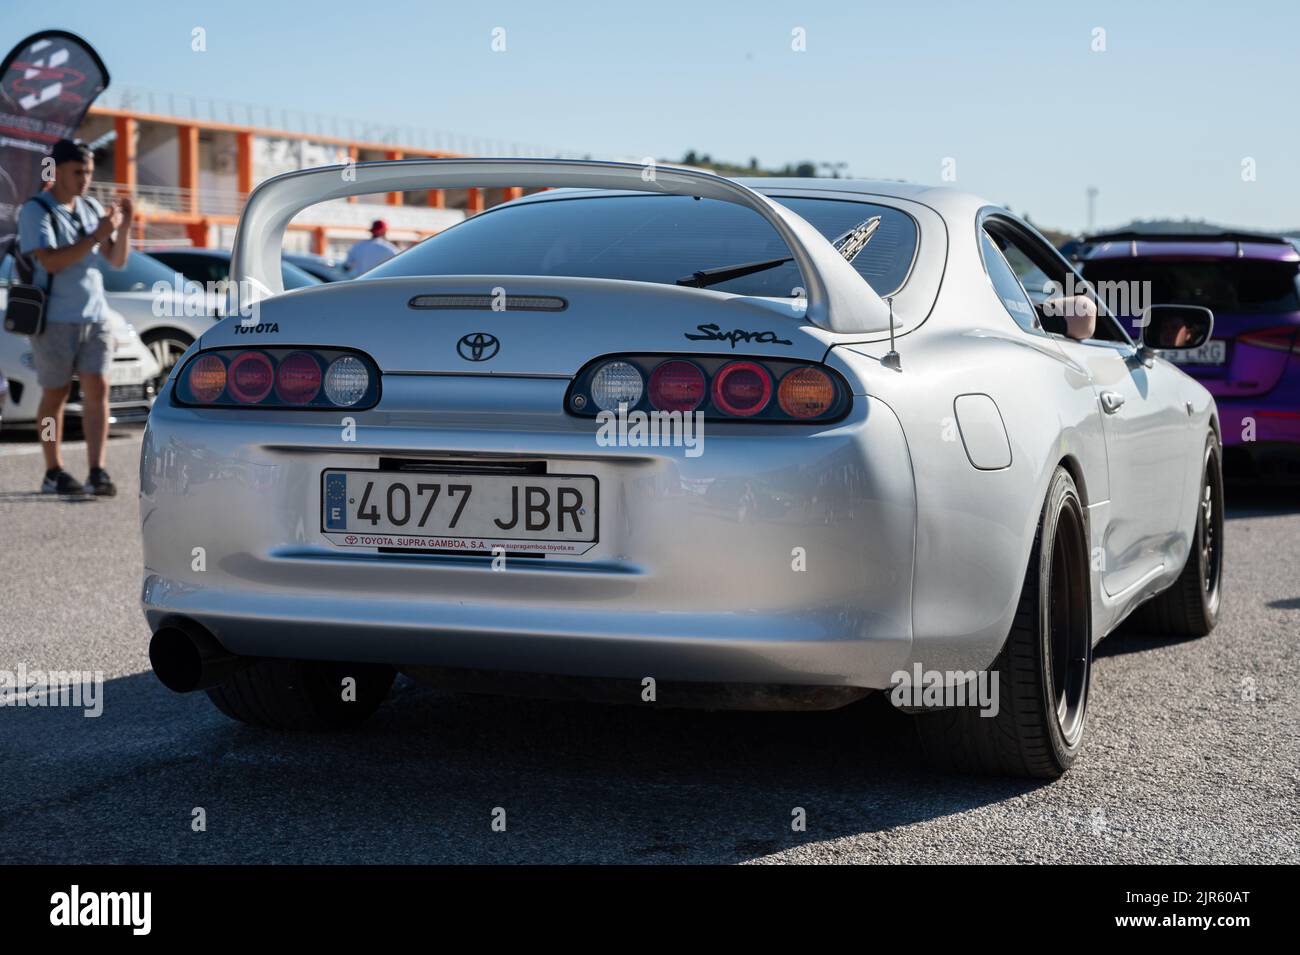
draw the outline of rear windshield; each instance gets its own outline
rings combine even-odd
[[[1300,292],[1297,285],[1297,264],[1246,260],[1188,261],[1122,260],[1084,262],[1084,276],[1095,285],[1100,282],[1149,282],[1149,304],[1172,304],[1205,306],[1218,314],[1253,314],[1300,312]]]
[[[756,212],[733,203],[682,196],[645,195],[558,199],[502,207],[475,217],[425,241],[365,274],[361,280],[399,276],[478,274],[564,276],[620,279],[671,284],[698,271],[789,256],[788,249],[768,222]],[[853,201],[779,197],[775,200],[789,207],[832,241],[873,216],[881,216],[881,226],[851,264],[880,295],[896,293],[908,276],[919,239],[913,219],[895,208]],[[744,295],[791,297],[802,282],[793,262],[782,266],[712,285],[714,289]]]

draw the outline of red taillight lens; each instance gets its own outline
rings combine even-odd
[[[772,379],[763,367],[754,362],[738,361],[729,364],[720,369],[713,381],[713,401],[718,408],[730,415],[748,417],[759,413],[767,405],[772,393]]]
[[[322,375],[320,366],[314,357],[304,352],[296,352],[283,359],[276,372],[276,394],[284,403],[297,405],[306,404],[316,397],[320,390],[322,382]]]
[[[697,408],[702,402],[706,394],[706,381],[703,371],[691,362],[683,360],[669,360],[658,365],[650,376],[648,391],[650,403],[656,410],[690,412]]]
[[[186,381],[193,400],[202,403],[213,402],[219,397],[225,388],[227,380],[227,372],[225,363],[219,356],[209,354],[199,357],[190,365]]]
[[[246,349],[234,347],[203,352],[193,357],[177,375],[173,398],[177,405],[207,407],[245,407],[319,410],[331,408],[368,409],[378,403],[381,388],[380,377],[373,360],[359,352],[334,348],[295,347]]]
[[[1292,349],[1297,330],[1296,326],[1281,326],[1271,328],[1259,329],[1241,333],[1237,338],[1238,344],[1278,351],[1287,351]]]
[[[262,353],[249,351],[238,354],[232,361],[228,370],[228,387],[231,394],[237,401],[248,404],[257,403],[269,394],[275,382],[274,370],[270,359]]]
[[[797,418],[811,418],[825,413],[835,401],[835,387],[829,376],[821,370],[810,367],[794,369],[785,375],[778,388],[778,399],[780,407],[785,413]]]

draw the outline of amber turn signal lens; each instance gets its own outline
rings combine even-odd
[[[227,377],[226,365],[220,357],[209,354],[198,358],[191,366],[187,378],[188,387],[194,400],[201,403],[214,402],[225,389]]]
[[[835,387],[829,376],[818,368],[806,367],[793,370],[786,374],[779,385],[778,394],[779,405],[786,414],[796,418],[810,418],[823,414],[830,409],[835,400]]]

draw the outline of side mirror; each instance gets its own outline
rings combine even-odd
[[[1208,340],[1213,328],[1213,313],[1209,308],[1187,305],[1150,305],[1146,311],[1139,344],[1144,359],[1151,357],[1157,350],[1197,348]]]

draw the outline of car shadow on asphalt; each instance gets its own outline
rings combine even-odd
[[[433,690],[401,678],[381,709],[361,729],[337,734],[278,733],[241,726],[220,715],[202,693],[177,696],[145,672],[105,683],[103,716],[90,720],[70,708],[5,713],[9,735],[0,748],[8,772],[0,790],[0,835],[29,848],[32,862],[398,863],[743,862],[811,843],[852,835],[880,846],[867,857],[884,857],[892,829],[1020,797],[1043,782],[938,775],[917,756],[911,722],[878,696],[830,713],[703,712],[498,697]],[[505,809],[506,832],[492,831],[493,811]],[[793,830],[800,809],[806,817],[806,831]],[[207,830],[193,831],[201,807]]]
[[[1094,659],[1099,659],[1149,651],[1195,642],[1205,638],[1188,636],[1173,636],[1161,634],[1152,634],[1129,618],[1099,644],[1094,650]]]
[[[1225,483],[1224,493],[1225,505],[1225,516],[1228,520],[1245,517],[1282,516],[1300,512],[1300,485],[1235,483],[1230,480]]]

